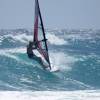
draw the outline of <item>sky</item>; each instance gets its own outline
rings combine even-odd
[[[41,11],[44,24],[45,28],[52,29],[74,29],[87,28],[100,29],[100,0],[39,0],[40,6]],[[34,20],[34,0],[0,0],[0,29],[8,29],[25,28],[33,28]]]

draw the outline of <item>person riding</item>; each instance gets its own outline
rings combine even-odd
[[[37,49],[38,47],[38,43],[36,42],[37,43],[29,41],[29,44],[27,46],[27,54],[30,59],[33,59],[37,61],[42,65],[43,69],[45,69],[49,66],[45,66],[41,58],[42,57],[38,57],[34,54],[33,50]]]
[[[35,55],[33,51],[33,50],[37,48],[34,44],[33,42],[29,41],[29,44],[27,46],[27,53],[29,58],[33,58]]]

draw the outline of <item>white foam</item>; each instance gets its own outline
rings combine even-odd
[[[19,34],[15,35],[10,34],[2,36],[0,36],[0,42],[2,42],[3,38],[9,38],[9,37],[15,40],[15,41],[14,41],[10,39],[10,41],[14,42],[17,41],[19,41],[23,43],[27,43],[28,41],[32,40],[33,36],[31,35],[26,35],[24,32],[23,34]]]
[[[28,91],[24,92],[14,91],[1,91],[0,94],[0,100],[100,100],[100,91],[98,90],[99,91],[93,90],[87,90],[83,91],[34,91],[36,92]]]
[[[10,58],[12,58],[18,61],[20,60],[17,56],[12,53],[25,53],[26,49],[25,51],[25,48],[15,48],[13,49],[1,49],[0,51],[0,55],[2,55],[6,56]]]
[[[12,54],[8,53],[9,52],[5,52],[1,50],[0,51],[0,55],[3,55],[14,59],[18,60],[18,58]]]
[[[22,47],[21,48],[17,48],[7,49],[1,49],[0,52],[1,56],[2,54],[11,53],[26,53],[26,48]]]
[[[72,67],[71,67],[78,59],[74,57],[69,55],[62,52],[51,52],[50,55],[50,60],[53,66],[57,66],[58,68],[64,70],[65,68],[67,72],[68,69],[68,71],[72,69]]]
[[[60,38],[53,34],[49,34],[48,32],[47,36],[48,40],[51,44],[58,45],[63,45],[68,43],[64,40],[65,39]]]
[[[64,52],[52,51],[54,52],[50,52],[49,56],[50,54],[50,60],[52,65],[58,67],[56,68],[64,69],[68,70],[68,71],[72,69],[72,67],[71,67],[76,61],[80,60],[80,59],[70,55],[64,53]],[[20,47],[22,48],[7,49],[4,49],[0,50],[0,55],[4,55],[15,59],[17,60],[20,58],[18,58],[14,55],[12,54],[17,53],[26,53],[26,48],[22,47],[24,48]],[[37,52],[35,52],[37,56],[41,57],[43,60],[44,60],[42,56]]]
[[[26,43],[31,40],[32,40],[33,36],[32,35],[20,34],[22,35],[17,35],[13,37],[15,40],[19,40],[21,42]]]
[[[10,34],[2,36],[0,36],[0,42],[2,42],[3,38],[3,37],[8,38],[10,37],[15,40],[15,41],[12,42],[15,42],[16,41],[16,40],[21,42],[24,43],[29,43],[27,42],[33,40],[33,36],[32,35],[28,35],[24,33],[23,34],[19,34],[15,35]],[[67,44],[67,43],[64,39],[60,38],[53,34],[48,33],[47,35],[46,33],[48,41],[52,44],[56,45],[60,45]],[[13,40],[11,40],[9,40],[11,41]]]
[[[71,56],[62,52],[58,52],[54,51],[56,52],[50,52],[50,61],[52,65],[53,66],[57,68],[58,69],[63,70],[67,69],[65,70],[68,71],[72,69],[72,65],[77,61],[80,60],[78,58]],[[9,57],[13,58],[17,60],[21,60],[14,55],[12,54],[15,53],[26,53],[26,48],[15,48],[13,49],[6,49],[0,50],[0,55],[5,55]],[[36,52],[35,52],[36,54],[38,53]],[[41,56],[39,55],[38,55],[39,57]]]
[[[2,45],[2,42],[3,38],[4,37],[0,36],[0,45]]]

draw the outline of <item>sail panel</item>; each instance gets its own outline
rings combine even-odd
[[[43,24],[40,10],[38,0],[35,0],[35,13],[34,26],[34,40],[32,41],[37,42],[38,46],[37,50],[39,51],[39,52],[44,58],[48,64],[51,69],[49,58],[48,52],[47,41],[44,30],[44,28]]]

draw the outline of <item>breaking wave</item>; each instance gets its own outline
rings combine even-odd
[[[48,31],[47,34],[49,49],[51,63],[55,66],[59,67],[60,71],[61,72],[53,73],[47,72],[43,70],[41,66],[37,61],[29,59],[26,54],[26,46],[28,42],[28,41],[32,40],[32,32],[25,31],[21,30],[9,31],[9,33],[6,29],[5,31],[0,31],[0,86],[0,90],[72,90],[93,89],[99,89],[100,87],[100,79],[99,81],[100,75],[100,66],[99,68],[100,62],[100,52],[99,54],[100,48],[100,32],[98,31],[89,30],[81,31],[71,31],[63,30],[59,32],[60,31]],[[2,32],[4,32],[4,35],[1,33]]]

